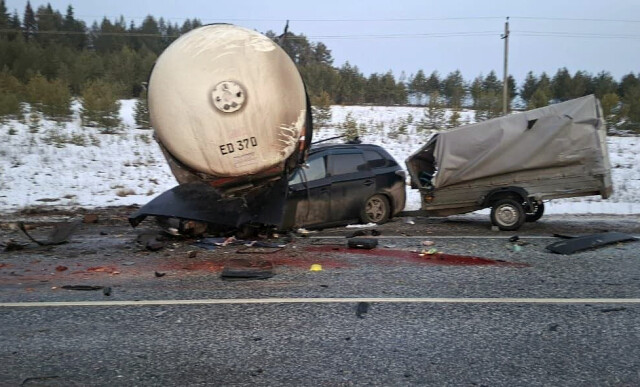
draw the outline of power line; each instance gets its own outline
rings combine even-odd
[[[320,23],[325,22],[412,22],[435,21],[454,21],[485,20],[503,20],[506,16],[472,16],[470,17],[406,18],[302,18],[298,19],[285,17],[281,18],[208,18],[208,19],[181,17],[162,17],[165,21],[174,20],[190,20],[197,19],[203,22],[283,22],[286,20],[293,22],[316,22]],[[626,23],[640,23],[640,19],[618,19],[596,18],[578,18],[556,17],[520,16],[511,16],[510,19],[531,20],[589,22]],[[97,18],[118,19],[122,18],[130,20],[143,20],[152,15],[142,16],[127,16],[119,15],[115,16],[99,15],[74,15],[74,19],[83,18]],[[53,14],[41,14],[36,17],[54,17],[59,15]],[[157,21],[161,18],[153,18]],[[61,13],[60,16],[65,17]]]
[[[501,31],[474,31],[452,32],[414,33],[382,34],[346,34],[324,35],[294,36],[290,36],[286,39],[296,40],[313,39],[336,40],[361,39],[394,39],[417,38],[442,38],[465,37],[500,36]],[[0,29],[0,34],[7,33],[24,33],[36,35],[87,35],[133,37],[179,38],[180,34],[164,34],[133,32],[120,32],[64,31],[49,30],[41,31],[25,31],[21,29]],[[591,33],[569,32],[545,31],[517,31],[511,31],[511,35],[523,37],[549,37],[572,38],[601,39],[640,39],[640,35]]]

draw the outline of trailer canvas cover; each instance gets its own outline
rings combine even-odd
[[[451,131],[436,134],[421,148],[406,160],[415,186],[419,186],[418,177],[425,170],[430,174],[435,173],[431,182],[436,189],[478,179],[509,174],[511,179],[520,172],[562,167],[563,173],[574,175],[603,175],[605,179],[602,195],[606,198],[611,191],[610,168],[606,142],[606,129],[598,100],[592,95],[521,113],[514,114],[466,126]]]

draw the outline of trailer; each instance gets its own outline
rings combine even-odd
[[[524,112],[509,115],[435,134],[419,149],[406,159],[406,165],[410,175],[412,188],[419,189],[421,196],[421,214],[428,216],[446,216],[491,208],[491,222],[501,230],[518,230],[526,221],[535,222],[544,214],[544,202],[552,199],[594,195],[601,195],[605,200],[613,192],[606,138],[606,126],[599,101],[592,95],[583,97]]]

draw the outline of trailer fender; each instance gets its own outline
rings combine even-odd
[[[512,198],[518,200],[522,203],[526,205],[525,212],[528,208],[532,208],[532,202],[527,191],[524,188],[512,186],[507,187],[503,187],[495,189],[491,191],[485,196],[480,198],[479,202],[484,207],[491,207],[491,204],[497,200],[505,198]]]

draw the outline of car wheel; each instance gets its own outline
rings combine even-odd
[[[361,221],[364,223],[375,223],[380,224],[386,222],[390,217],[391,210],[388,200],[384,195],[376,194],[367,199],[361,212]]]
[[[526,213],[525,221],[528,222],[534,222],[540,219],[542,216],[544,212],[544,205],[542,202],[538,204],[536,202],[533,206],[533,211],[529,213]]]
[[[495,202],[492,206],[490,218],[493,225],[504,231],[511,231],[519,229],[525,220],[525,213],[521,204],[512,199],[502,199]]]

